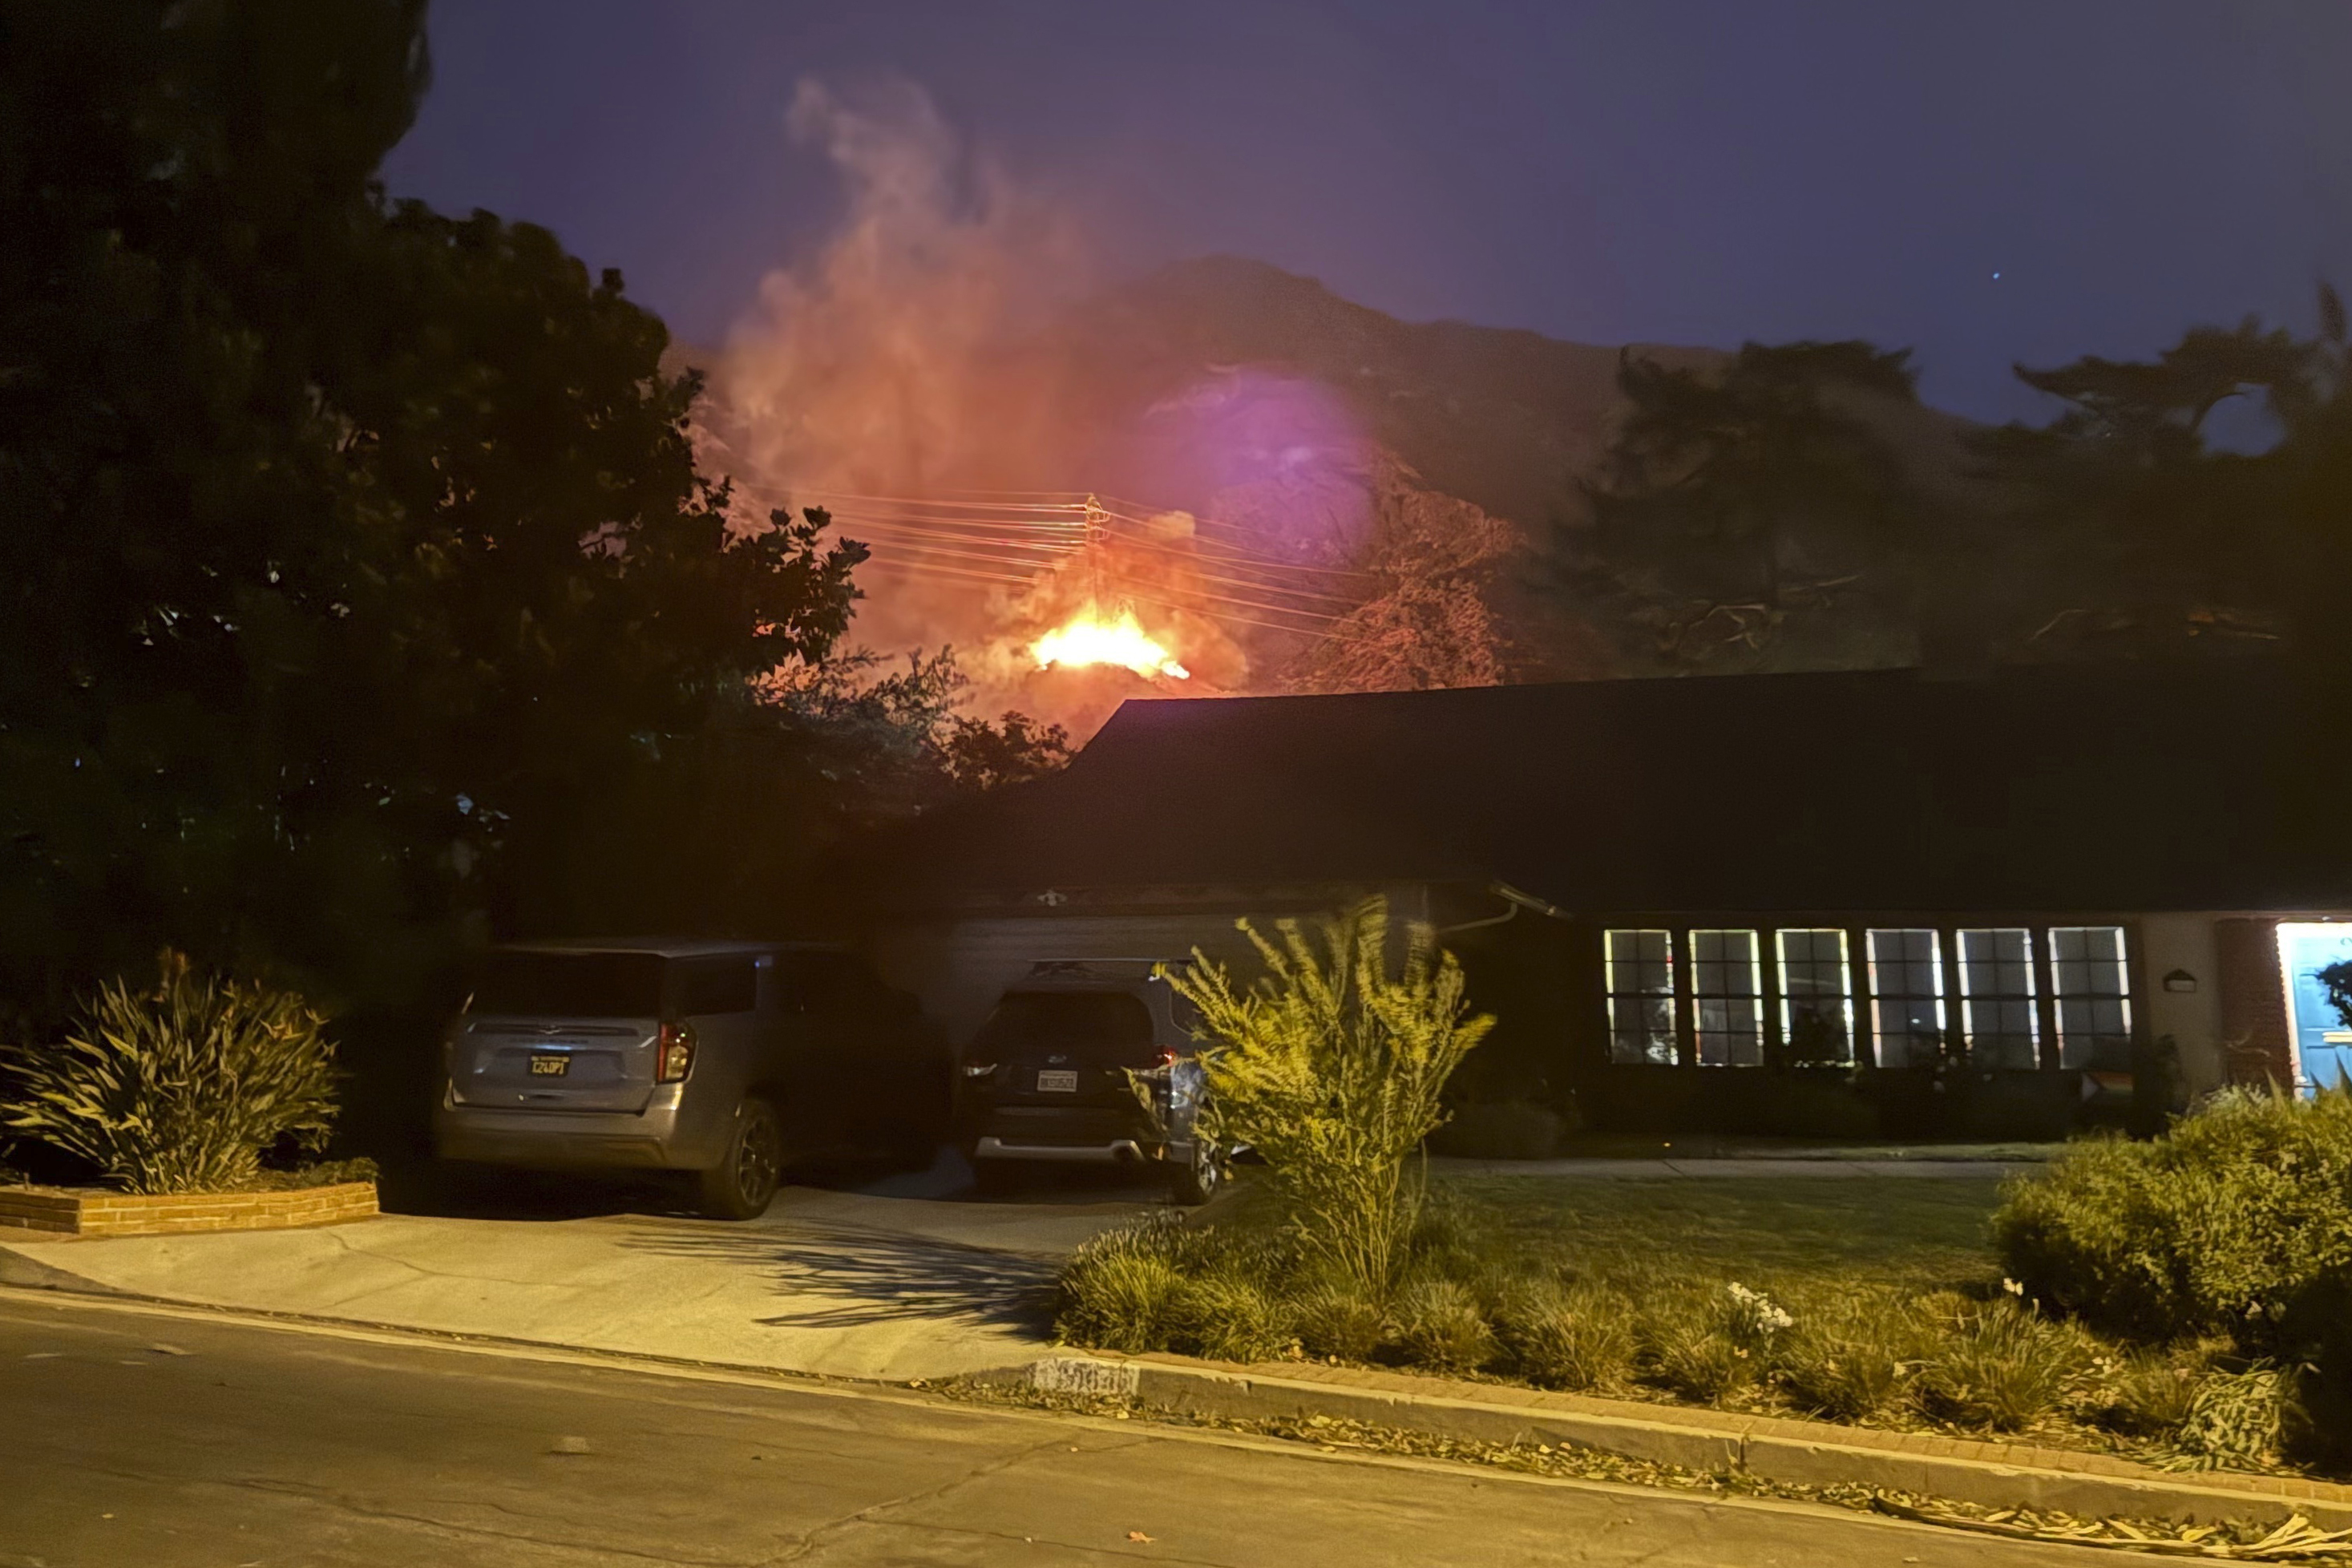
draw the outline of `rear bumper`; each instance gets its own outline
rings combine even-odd
[[[970,1156],[973,1161],[1014,1160],[1028,1162],[1099,1164],[1137,1163],[1165,1159],[1165,1147],[1124,1138],[1099,1144],[1038,1143],[1025,1144],[1010,1142],[998,1136],[983,1135],[972,1146]]]
[[[703,1127],[677,1103],[652,1106],[641,1112],[583,1112],[514,1110],[460,1105],[446,1095],[435,1116],[436,1147],[441,1157],[453,1160],[541,1168],[590,1167],[700,1170],[718,1163],[727,1127]]]

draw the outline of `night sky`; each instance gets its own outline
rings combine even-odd
[[[831,170],[785,135],[785,110],[802,77],[848,86],[887,74],[911,80],[1024,184],[1074,209],[1117,270],[1217,251],[1267,259],[1394,314],[1530,328],[1580,341],[1707,343],[1855,334],[1918,349],[1930,400],[1983,418],[2046,413],[2008,378],[2010,363],[2152,353],[2189,323],[2254,312],[2307,329],[2318,276],[2352,284],[2352,5],[2339,0],[438,0],[433,16],[436,84],[419,124],[385,170],[394,193],[547,223],[594,266],[616,265],[684,338],[711,343],[745,308],[761,274],[820,243],[841,202]]]

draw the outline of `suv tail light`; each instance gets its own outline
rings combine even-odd
[[[961,1065],[961,1076],[968,1079],[982,1079],[993,1075],[997,1068],[995,1063],[967,1062]]]
[[[662,1084],[682,1082],[690,1075],[694,1060],[696,1042],[692,1026],[682,1023],[663,1023],[656,1042],[656,1082]]]

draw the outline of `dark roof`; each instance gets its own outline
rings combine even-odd
[[[2352,877],[2285,847],[2276,823],[2295,718],[2286,679],[2271,660],[2251,658],[2196,662],[2041,666],[1948,681],[1906,670],[1622,680],[1412,692],[1127,702],[1063,774],[994,795],[920,826],[898,848],[890,881],[900,898],[1062,888],[1499,879],[1571,910],[2239,909],[2311,907],[2343,899]]]

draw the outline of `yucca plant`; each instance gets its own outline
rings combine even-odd
[[[1400,965],[1389,964],[1390,924],[1386,900],[1375,897],[1310,930],[1291,920],[1277,922],[1278,942],[1241,921],[1267,971],[1254,985],[1237,985],[1223,967],[1198,953],[1188,971],[1160,973],[1199,1009],[1210,1043],[1202,1058],[1206,1082],[1202,1134],[1223,1145],[1249,1144],[1261,1154],[1298,1223],[1299,1240],[1313,1260],[1349,1279],[1371,1300],[1384,1302],[1398,1281],[1421,1205],[1422,1185],[1410,1163],[1425,1137],[1446,1120],[1441,1094],[1453,1071],[1493,1026],[1492,1016],[1469,1014],[1463,970],[1425,923],[1409,926]]]
[[[335,1113],[336,1070],[323,1016],[294,992],[194,973],[184,954],[165,952],[155,985],[140,990],[123,979],[101,986],[63,1038],[14,1046],[7,1053],[9,1102],[0,1111],[0,1123],[91,1163],[110,1181],[141,1194],[233,1190],[253,1182],[262,1152],[289,1134],[311,1150],[322,1146]]]

